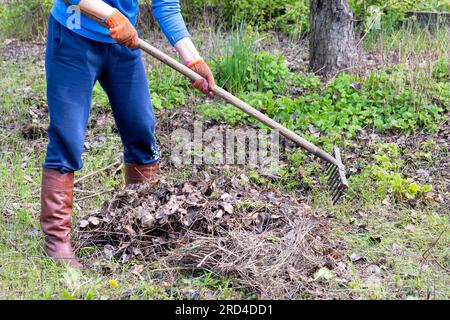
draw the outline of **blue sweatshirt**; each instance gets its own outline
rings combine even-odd
[[[92,40],[108,43],[116,43],[109,34],[108,29],[84,15],[78,16],[73,9],[62,0],[55,0],[51,12],[54,18],[60,23],[75,32]],[[185,25],[181,12],[179,0],[152,0],[152,11],[155,18],[163,32],[171,44],[173,45],[180,39],[190,36]],[[102,0],[102,1],[119,10],[135,25],[137,20],[138,10],[138,0]],[[67,0],[73,5],[78,5],[81,0]]]

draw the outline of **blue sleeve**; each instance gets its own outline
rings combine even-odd
[[[181,13],[181,10],[179,0],[153,0],[152,7],[152,11],[154,16],[160,27],[172,46],[181,39],[186,37],[190,37]]]
[[[67,0],[67,2],[68,2],[72,5],[78,5],[81,0]]]

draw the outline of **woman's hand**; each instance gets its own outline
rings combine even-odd
[[[111,37],[119,43],[130,48],[137,48],[139,44],[139,39],[138,34],[136,30],[127,17],[122,14],[119,10],[115,9],[113,13],[104,21],[110,27],[110,33]]]
[[[215,85],[214,77],[209,67],[201,57],[192,41],[189,37],[185,37],[177,42],[174,46],[180,56],[183,60],[185,65],[198,74],[202,76],[206,80],[199,80],[192,82],[192,86],[205,94],[209,96],[213,95],[212,89]]]
[[[185,63],[187,67],[194,71],[198,74],[205,78],[191,82],[192,86],[198,90],[209,96],[213,96],[212,87],[213,89],[215,85],[215,81],[212,73],[209,67],[203,59],[198,59]]]

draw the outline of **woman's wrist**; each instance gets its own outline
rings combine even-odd
[[[197,60],[202,59],[200,55],[189,37],[187,37],[178,41],[174,46],[181,58],[185,65],[194,60]]]
[[[185,60],[183,62],[184,65],[189,67],[194,64],[201,62],[203,62],[203,59],[201,58],[197,58],[199,59]]]
[[[109,14],[102,19],[101,21],[104,23],[115,13],[115,9],[111,14]]]

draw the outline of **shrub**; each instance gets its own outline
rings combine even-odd
[[[187,21],[196,20],[199,15],[205,14],[209,15],[216,14],[220,21],[224,23],[227,28],[232,28],[242,23],[252,25],[256,27],[260,30],[279,30],[289,35],[298,35],[309,31],[309,0],[275,0],[271,1],[265,0],[226,0],[222,1],[216,0],[182,0],[182,7]],[[371,13],[370,7],[373,6],[380,8],[382,13],[381,24],[382,22],[382,29],[392,29],[398,26],[401,22],[405,20],[405,11],[414,10],[450,11],[450,5],[449,0],[349,0],[350,7],[354,13],[357,20],[365,21]]]
[[[309,31],[309,0],[223,0],[180,0],[183,13],[188,25],[199,21],[199,16],[205,16],[209,18],[214,15],[216,21],[222,22],[227,28],[231,29],[242,23],[252,25],[261,30],[278,30],[290,35],[298,35]],[[0,6],[1,29],[8,36],[23,38],[34,38],[38,35],[42,36],[46,29],[46,20],[52,4],[53,0],[5,0],[8,4]],[[409,10],[427,10],[450,11],[450,5],[449,0],[348,0],[357,20],[366,20],[370,13],[369,6],[376,6],[382,9],[382,29],[392,29],[404,20],[404,13]],[[144,0],[139,3],[145,5],[150,5],[152,0]]]
[[[243,0],[239,1],[233,0],[226,0],[222,1],[216,0],[181,0],[182,8],[186,21],[191,22],[198,21],[198,17],[202,15],[215,15],[218,21],[221,21],[227,28],[231,29],[243,23],[257,27],[260,30],[279,30],[288,34],[298,34],[308,31],[309,25],[309,0]]]
[[[309,1],[296,1],[292,4],[286,4],[286,10],[284,14],[280,16],[275,19],[275,26],[279,29],[286,34],[291,35],[301,35],[309,31]]]
[[[47,25],[47,19],[54,0],[11,0],[0,6],[0,23],[3,36],[10,36],[22,39],[34,39],[38,37],[43,37],[46,31]]]
[[[408,11],[419,11],[423,10],[432,11],[450,11],[450,2],[447,0],[374,0],[349,0],[349,3],[354,13],[357,20],[363,21],[367,21],[372,12],[370,8],[374,7],[379,8],[381,12],[381,30],[389,32],[394,30],[406,19],[405,14]]]
[[[224,14],[230,27],[236,23],[245,22],[257,26],[261,29],[273,29],[273,28],[288,24],[289,22],[293,23],[297,22],[299,17],[295,11],[295,9],[300,8],[299,3],[306,4],[307,1],[291,0],[274,0],[270,1],[264,0],[243,0],[239,1],[229,0],[224,0]],[[306,21],[308,20],[306,15]]]

